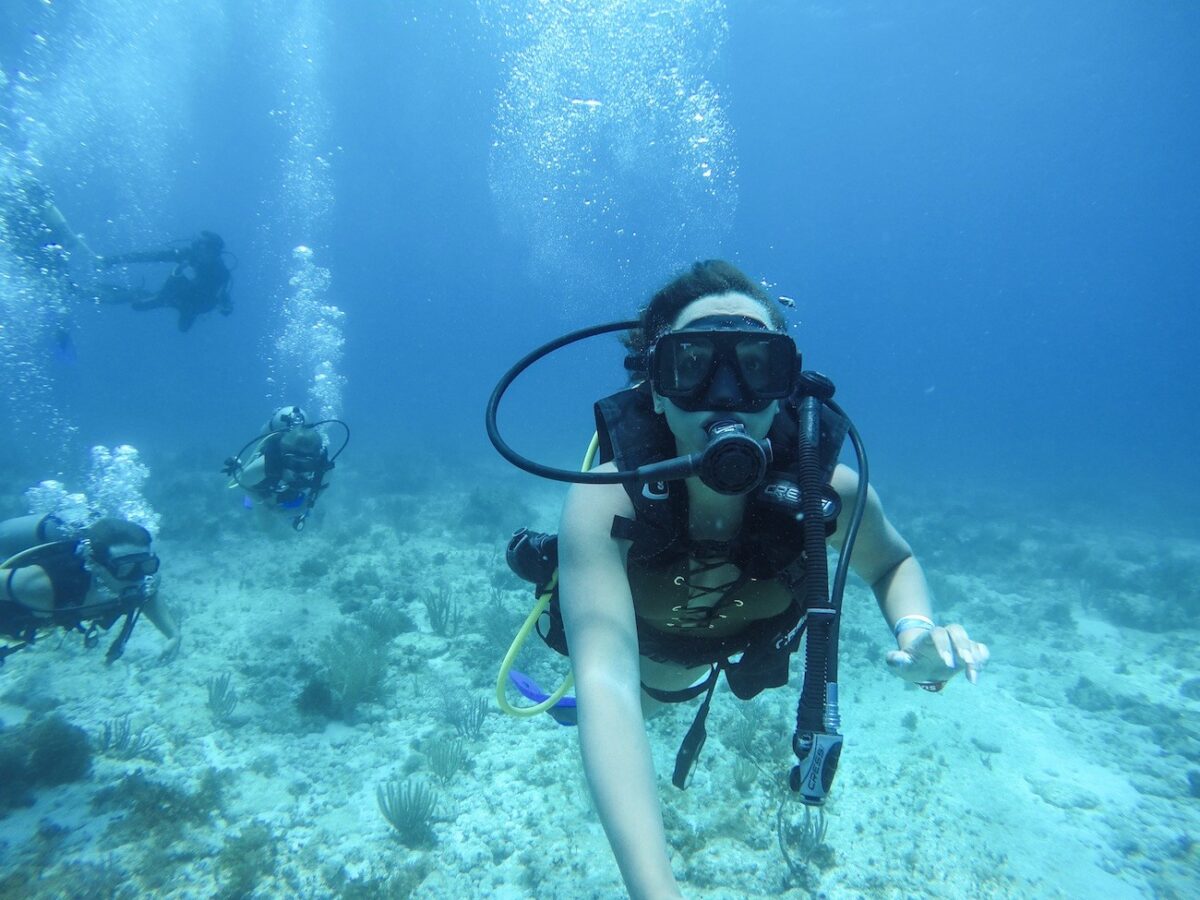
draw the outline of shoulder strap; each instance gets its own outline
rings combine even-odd
[[[662,417],[654,412],[651,392],[648,384],[643,384],[624,390],[595,402],[594,408],[599,444],[599,463],[614,461],[620,471],[636,466],[669,458],[673,452],[673,438]]]
[[[269,435],[263,440],[258,449],[263,458],[264,466],[264,479],[273,482],[278,480],[282,472],[282,464],[281,433],[277,432]]]
[[[73,555],[76,541],[70,540],[54,541],[38,544],[20,551],[0,564],[0,568],[6,568],[14,570],[40,564],[60,555],[65,548],[70,547],[70,555]]]
[[[772,470],[793,472],[798,466],[798,409],[794,400],[789,400],[776,418],[768,435],[772,445],[773,457]],[[850,425],[845,417],[828,406],[823,405],[821,410],[819,455],[823,479],[827,484],[831,479]]]
[[[601,463],[612,461],[619,471],[634,469],[642,465],[670,458],[674,452],[674,439],[663,418],[654,412],[650,387],[644,383],[599,400],[594,406]],[[631,540],[630,557],[635,560],[650,559],[668,551],[686,531],[687,507],[686,491],[666,482],[651,483],[627,483],[623,486],[634,508],[635,518],[614,517],[611,536]]]

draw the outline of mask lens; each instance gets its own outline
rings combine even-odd
[[[735,348],[739,371],[745,387],[759,397],[774,398],[784,397],[791,393],[793,383],[795,350],[793,344],[786,336],[775,334],[765,334],[760,336],[744,337],[738,341]]]
[[[295,453],[286,452],[282,454],[282,464],[285,469],[289,469],[295,472],[302,472],[311,471],[314,467],[314,462],[312,458],[308,456]]]
[[[654,350],[650,375],[654,388],[660,395],[672,399],[680,408],[690,411],[712,408],[758,411],[765,408],[769,401],[789,396],[794,388],[797,365],[795,345],[789,336],[775,332],[714,330],[705,332],[673,332],[662,336]],[[732,406],[728,397],[709,397],[718,386],[729,388],[722,380],[726,375],[735,380],[739,396]]]
[[[110,569],[118,580],[130,580],[141,577],[146,577],[157,573],[160,565],[159,558],[151,553],[142,553],[121,557],[112,561]]]
[[[672,342],[670,364],[667,379],[673,391],[686,394],[695,391],[707,381],[712,370],[716,354],[714,345],[711,341],[693,336]]]

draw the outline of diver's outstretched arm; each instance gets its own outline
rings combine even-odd
[[[869,486],[865,509],[853,554],[852,569],[870,585],[888,625],[893,628],[898,648],[887,653],[886,661],[893,673],[928,690],[939,690],[956,674],[964,671],[969,682],[975,683],[991,655],[986,644],[973,641],[961,624],[935,625],[932,597],[925,575],[910,546],[886,517],[878,494]],[[843,500],[842,518],[848,518],[859,486],[858,474],[840,464],[833,474],[832,485]],[[846,531],[846,527],[838,527],[832,542],[840,547]]]
[[[103,257],[103,265],[110,266],[134,263],[171,262],[182,262],[186,260],[186,250],[179,248],[169,248],[164,250],[146,251],[137,251]]]
[[[614,514],[630,517],[634,511],[621,485],[572,485],[564,508],[559,538],[560,601],[575,681],[578,706],[578,731],[585,772],[595,805],[631,899],[681,897],[671,868],[651,752],[642,713],[639,647],[633,602],[621,546],[610,534]]]
[[[87,243],[85,239],[71,228],[62,213],[53,202],[47,202],[42,209],[42,218],[45,225],[62,245],[73,252],[82,252],[95,262],[101,259]]]

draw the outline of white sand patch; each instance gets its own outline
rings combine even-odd
[[[87,781],[33,790],[34,804],[0,818],[0,864],[10,880],[36,873],[29,896],[57,896],[63,884],[114,882],[164,896],[215,896],[244,878],[256,896],[620,897],[621,882],[580,770],[575,734],[545,718],[514,720],[495,712],[491,686],[504,644],[533,599],[503,566],[503,545],[513,527],[556,517],[559,494],[549,490],[528,502],[496,483],[497,511],[480,513],[470,488],[385,496],[372,487],[368,502],[351,503],[349,479],[336,488],[345,493],[303,535],[261,536],[237,508],[208,544],[168,531],[161,541],[165,597],[184,616],[184,652],[170,665],[157,664],[161,638],[147,622],[140,623],[121,662],[105,667],[103,648],[85,653],[77,636],[49,635],[0,669],[0,719],[8,730],[56,711],[94,736],[121,715],[154,742],[154,759],[97,755]],[[949,607],[994,648],[995,662],[975,688],[959,680],[938,696],[907,688],[882,666],[888,636],[870,595],[857,583],[847,592],[841,656],[845,745],[823,846],[794,874],[782,860],[776,831],[802,659],[793,660],[793,687],[760,695],[752,748],[758,769],[739,768],[738,731],[746,708],[722,685],[714,701],[707,744],[689,791],[671,788],[668,775],[695,705],[670,710],[649,724],[675,867],[688,897],[909,897],[1124,897],[1196,893],[1197,799],[1188,795],[1187,734],[1195,734],[1200,701],[1181,695],[1180,684],[1200,676],[1193,654],[1196,633],[1178,629],[1154,633],[1121,627],[1086,605],[1079,589],[1069,596],[1072,619],[1053,624],[1041,616],[1067,592],[1049,573],[1034,586],[985,558],[934,572]],[[363,631],[378,612],[407,616],[406,628],[382,643],[385,665],[379,689],[336,717],[298,711],[301,692],[324,677],[323,646],[347,623]],[[437,794],[430,840],[406,846],[376,807],[377,787],[413,778]],[[110,799],[103,811],[94,805],[101,791],[140,779],[176,792],[175,823]],[[435,635],[425,601],[443,590],[460,608],[457,632]],[[239,700],[229,720],[216,719],[208,705],[208,681],[227,674]],[[533,640],[521,663],[546,684],[564,672],[563,662]],[[440,743],[462,744],[462,765],[441,780],[431,763]],[[477,737],[455,730],[465,708],[482,698],[489,707]],[[142,831],[121,830],[121,821],[141,815]],[[789,800],[784,819],[797,820],[803,811]]]

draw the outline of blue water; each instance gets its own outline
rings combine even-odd
[[[97,34],[136,17],[138,3],[23,5],[4,29],[5,72],[42,67],[28,115],[63,109],[62,93],[99,91],[104,105],[73,110],[94,121],[51,120],[108,150],[80,177],[80,152],[59,134],[29,134],[62,210],[102,253],[150,246],[212,227],[237,256],[233,318],[206,317],[189,335],[174,334],[170,313],[131,315],[118,308],[79,317],[76,371],[62,372],[63,400],[85,443],[129,441],[141,446],[223,443],[260,420],[267,401],[261,344],[277,323],[290,247],[308,242],[333,274],[332,300],[346,311],[345,410],[367,450],[375,441],[474,455],[488,453],[479,418],[492,383],[508,362],[539,341],[569,328],[629,315],[656,286],[693,258],[725,255],[798,302],[798,339],[810,364],[834,378],[884,472],[1053,483],[1068,477],[1073,489],[1099,491],[1133,478],[1141,491],[1169,491],[1188,474],[1198,432],[1190,367],[1199,271],[1190,257],[1198,231],[1198,10],[1189,3],[1053,5],[737,4],[723,11],[727,40],[713,41],[711,22],[695,54],[716,52],[707,71],[727,121],[731,173],[721,204],[688,206],[669,196],[638,197],[655,179],[655,151],[639,151],[638,170],[609,172],[605,188],[626,206],[627,224],[651,235],[707,213],[727,217],[686,246],[639,246],[622,271],[604,271],[578,210],[560,208],[560,227],[582,235],[554,266],[537,264],[533,235],[508,228],[514,217],[493,194],[489,157],[515,44],[468,2],[416,13],[371,6],[297,5],[318,23],[313,65],[326,124],[316,149],[331,159],[333,209],[304,234],[290,227],[279,185],[284,132],[269,112],[281,105],[279,32],[290,5],[199,4],[197,16],[168,10],[159,25],[176,33],[142,40],[182,54],[178,65],[86,56],[122,50]],[[512,426],[567,462],[586,439],[588,405],[620,357],[597,344],[586,361],[544,380],[554,397],[513,405]],[[130,130],[118,104],[134,102],[175,129]],[[114,378],[114,357],[128,350],[142,359]],[[531,195],[545,188],[530,172],[516,172]],[[105,83],[126,72],[134,84]]]
[[[70,352],[58,352],[38,304],[6,303],[7,315],[27,316],[31,336],[0,358],[0,420],[11,423],[0,461],[11,516],[26,486],[49,476],[79,483],[92,445],[135,444],[152,471],[216,472],[279,403],[306,403],[311,372],[281,359],[272,342],[285,321],[293,247],[306,244],[333,279],[325,300],[345,313],[341,414],[354,433],[340,470],[391,469],[418,480],[431,457],[471,480],[503,470],[483,431],[483,407],[503,370],[532,347],[574,328],[631,317],[655,289],[694,259],[726,257],[794,303],[792,330],[809,366],[829,375],[867,443],[875,485],[911,515],[926,495],[1008,493],[1023,517],[1054,511],[1196,540],[1194,455],[1200,436],[1194,343],[1200,331],[1200,5],[1190,2],[786,2],[443,2],[435,4],[112,0],[9,1],[0,17],[0,149],[49,188],[70,224],[101,254],[151,248],[214,229],[235,258],[232,317],[208,314],[181,335],[170,312],[70,303]],[[576,466],[592,430],[591,402],[622,384],[620,347],[603,337],[539,365],[513,391],[500,422],[517,448],[555,466]],[[133,271],[155,285],[162,267]]]

